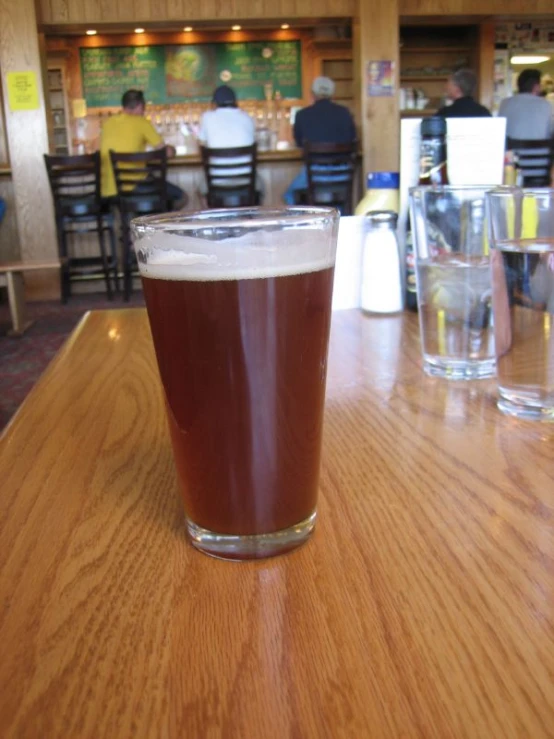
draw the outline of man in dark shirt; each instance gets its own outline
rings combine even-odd
[[[302,148],[306,142],[315,143],[328,143],[343,144],[352,143],[356,138],[356,131],[354,121],[350,112],[346,107],[334,103],[331,99],[335,89],[335,83],[328,77],[317,77],[312,84],[313,104],[299,111],[296,116],[294,124],[294,135],[297,146]],[[285,202],[291,206],[295,203],[295,191],[308,189],[307,175],[304,167],[299,174],[293,181],[284,195]],[[331,181],[337,178],[330,175],[329,180]]]
[[[447,95],[453,101],[451,105],[444,106],[438,110],[437,115],[447,118],[454,117],[490,117],[491,113],[488,109],[474,100],[474,96],[477,85],[477,79],[475,73],[469,69],[460,69],[452,74],[447,83]]]

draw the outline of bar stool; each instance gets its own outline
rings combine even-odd
[[[100,193],[100,152],[86,155],[62,156],[45,154],[44,158],[54,202],[59,254],[61,266],[61,301],[65,304],[71,295],[71,285],[72,281],[94,280],[103,274],[109,299],[113,297],[110,274],[112,274],[116,290],[118,290],[117,262],[113,214],[107,204],[103,203]],[[78,256],[75,236],[84,233],[97,233],[100,251],[100,256]],[[110,248],[107,254],[105,238],[108,234]]]
[[[257,144],[249,146],[230,148],[215,148],[201,147],[201,153],[207,189],[206,195],[208,208],[243,207],[258,205],[262,199],[256,188],[257,156]]]
[[[135,217],[163,213],[170,210],[167,191],[167,155],[166,148],[147,152],[135,153],[117,153],[110,149],[110,158],[113,169],[117,190],[117,202],[121,218],[121,230],[123,274],[123,296],[125,301],[129,300],[132,290],[132,279],[139,274],[131,240],[130,221]]]
[[[516,161],[515,165],[521,174],[521,185],[525,187],[533,187],[550,186],[551,180],[551,170],[554,163],[554,139],[531,140],[527,139],[516,139],[507,137],[506,149],[514,152],[516,156]]]
[[[353,183],[357,165],[356,158],[357,146],[356,142],[349,144],[311,143],[307,142],[304,146],[304,158],[307,174],[308,187],[304,197],[307,204],[334,207],[340,210],[341,215],[351,215],[353,211]]]

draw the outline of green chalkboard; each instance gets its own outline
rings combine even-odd
[[[80,55],[84,97],[89,107],[118,106],[123,92],[130,88],[142,89],[148,102],[155,104],[175,103],[188,101],[205,102],[210,100],[215,87],[223,82],[233,86],[239,99],[265,99],[266,91],[279,92],[283,98],[302,98],[301,45],[299,41],[259,41],[257,42],[198,44],[157,46],[80,48]]]
[[[264,99],[264,84],[272,84],[273,91],[278,90],[283,98],[302,98],[301,73],[301,59],[300,42],[294,41],[282,42],[255,42],[218,44],[218,71],[220,79],[234,87],[241,99]]]
[[[120,106],[122,93],[131,88],[142,89],[150,102],[157,104],[165,103],[165,72],[164,68],[165,56],[163,46],[144,46],[140,47],[118,47],[80,48],[80,54],[83,91],[88,107]]]

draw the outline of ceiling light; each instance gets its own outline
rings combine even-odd
[[[185,31],[183,32],[191,32],[193,31],[193,27],[191,26],[185,26],[183,30]]]
[[[514,65],[535,64],[545,63],[543,62],[549,61],[550,57],[542,55],[517,55],[510,58],[510,63]]]
[[[88,29],[90,30],[86,30],[86,35],[93,36],[97,34],[97,31],[93,29]]]
[[[143,28],[136,28],[135,30],[134,28],[136,34],[141,34],[145,32],[145,29]]]
[[[286,30],[290,28],[290,25],[288,23],[284,23],[281,25],[281,29]]]
[[[233,31],[239,31],[241,30],[241,26],[239,25],[233,25],[232,28]]]

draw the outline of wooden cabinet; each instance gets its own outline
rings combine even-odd
[[[432,114],[445,103],[445,89],[447,80],[452,72],[462,67],[470,67],[477,73],[476,67],[478,51],[478,30],[476,26],[451,26],[447,28],[439,26],[425,27],[400,27],[400,107],[402,116],[423,116]]]
[[[47,75],[49,103],[50,126],[52,133],[52,153],[63,155],[71,154],[71,146],[70,123],[68,109],[64,68],[61,66],[49,66]]]

